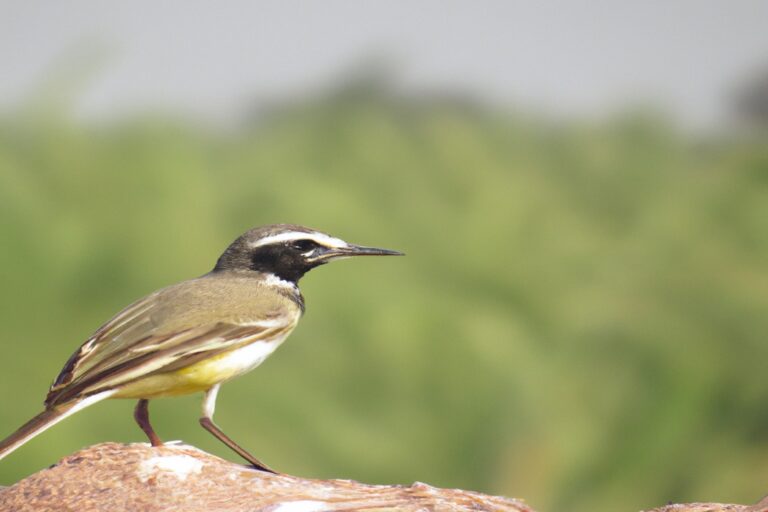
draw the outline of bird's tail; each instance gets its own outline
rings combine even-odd
[[[67,417],[75,413],[92,404],[107,398],[115,392],[111,390],[95,394],[87,397],[76,399],[70,402],[52,407],[43,411],[31,419],[6,438],[0,441],[0,459],[2,459],[36,436]]]

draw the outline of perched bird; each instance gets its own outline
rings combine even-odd
[[[282,343],[295,327],[304,310],[304,300],[297,283],[306,272],[330,261],[352,256],[403,255],[397,251],[354,245],[315,230],[296,225],[278,224],[251,229],[235,240],[221,255],[212,271],[200,277],[182,282],[154,292],[128,306],[103,325],[70,357],[51,387],[45,400],[45,409],[0,443],[0,459],[56,423],[88,406],[108,398],[139,399],[133,416],[154,447],[163,444],[149,422],[148,399],[204,392],[201,425],[255,467],[267,471],[271,470],[221,431],[212,421],[216,397],[221,384],[258,366]]]

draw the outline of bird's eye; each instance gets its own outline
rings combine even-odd
[[[316,248],[317,247],[317,243],[311,240],[305,239],[294,241],[290,246],[300,252],[307,252]]]

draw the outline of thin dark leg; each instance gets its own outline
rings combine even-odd
[[[200,422],[201,426],[211,433],[218,439],[244,459],[250,463],[254,468],[271,473],[277,474],[277,472],[270,468],[252,455],[229,437],[217,426],[213,422],[210,418],[205,417],[201,417]]]
[[[222,431],[219,427],[215,425],[212,418],[215,408],[215,402],[220,385],[218,384],[208,390],[205,394],[200,421],[201,426],[212,434],[218,439],[248,462],[255,468],[264,471],[277,474],[277,472],[273,470],[260,461],[236,443]]]
[[[149,421],[148,404],[148,399],[140,399],[138,402],[134,411],[134,417],[136,422],[149,439],[151,443],[151,445],[155,447],[164,445],[162,441],[154,431]]]

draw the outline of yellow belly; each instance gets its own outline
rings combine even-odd
[[[154,374],[131,383],[120,389],[113,397],[118,398],[154,398],[174,396],[206,391],[216,384],[223,382],[242,374],[256,367],[268,357],[280,344],[282,340],[259,341],[243,347],[211,357],[189,366],[171,372]]]

